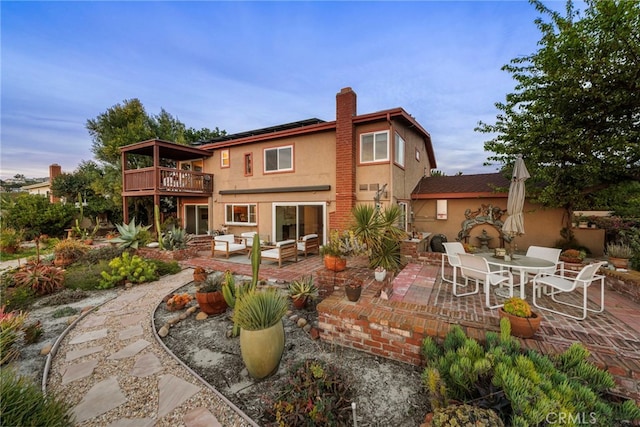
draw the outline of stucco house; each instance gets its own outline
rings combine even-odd
[[[402,107],[365,114],[357,114],[357,94],[350,88],[344,88],[336,96],[336,121],[312,119],[217,138],[198,147],[181,145],[166,141],[149,140],[121,148],[123,171],[123,214],[125,222],[129,221],[128,205],[132,197],[151,196],[158,205],[161,197],[175,197],[182,224],[190,233],[204,234],[211,230],[223,229],[237,235],[243,232],[257,231],[264,240],[276,241],[298,238],[306,234],[317,233],[323,243],[330,230],[346,228],[349,223],[351,210],[357,203],[373,203],[377,197],[381,205],[398,204],[404,211],[402,227],[409,231],[415,230],[412,213],[412,192],[421,178],[437,167],[430,134]],[[146,168],[131,168],[136,154],[153,157],[153,166]]]
[[[444,235],[448,241],[458,240],[476,246],[480,245],[479,238],[484,230],[490,238],[488,246],[492,248],[504,246],[512,237],[503,235],[501,227],[507,216],[506,211],[510,180],[500,173],[447,176],[426,176],[420,179],[412,193],[413,223],[416,228]],[[525,249],[532,245],[552,247],[561,239],[561,230],[567,223],[564,209],[542,207],[525,199],[524,212],[525,234],[514,238],[511,243],[521,249]],[[593,256],[602,256],[604,245],[604,230],[587,228],[574,228],[572,231],[580,244],[588,248]]]

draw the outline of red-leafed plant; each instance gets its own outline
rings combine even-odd
[[[64,271],[56,267],[42,264],[29,265],[14,274],[13,279],[15,283],[18,287],[30,287],[37,295],[49,295],[63,288],[64,280]]]

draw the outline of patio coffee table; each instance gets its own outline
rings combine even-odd
[[[520,298],[525,299],[525,291],[526,277],[527,273],[532,273],[536,274],[542,270],[547,269],[556,265],[555,263],[544,259],[519,255],[515,255],[511,257],[511,260],[505,261],[503,257],[498,257],[491,253],[479,253],[474,255],[485,258],[490,265],[494,265],[503,268],[508,268],[514,270],[519,271],[520,275]]]

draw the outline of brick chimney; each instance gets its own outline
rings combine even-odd
[[[343,229],[349,226],[351,211],[356,201],[356,149],[355,132],[353,120],[357,113],[357,95],[349,86],[342,89],[336,96],[336,211],[330,215],[330,229]]]
[[[51,164],[49,167],[49,183],[51,184],[54,178],[62,174],[61,166],[57,164]],[[49,199],[51,203],[56,203],[60,201],[60,199],[56,197],[54,197],[50,189],[49,191]]]

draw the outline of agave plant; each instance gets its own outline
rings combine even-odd
[[[191,237],[184,228],[177,228],[174,224],[163,236],[163,247],[168,250],[185,249]]]
[[[111,242],[120,243],[120,247],[137,249],[140,244],[144,242],[145,237],[144,233],[152,226],[147,226],[137,225],[134,217],[129,224],[124,223],[122,224],[115,224],[119,232],[120,236],[110,240]]]

